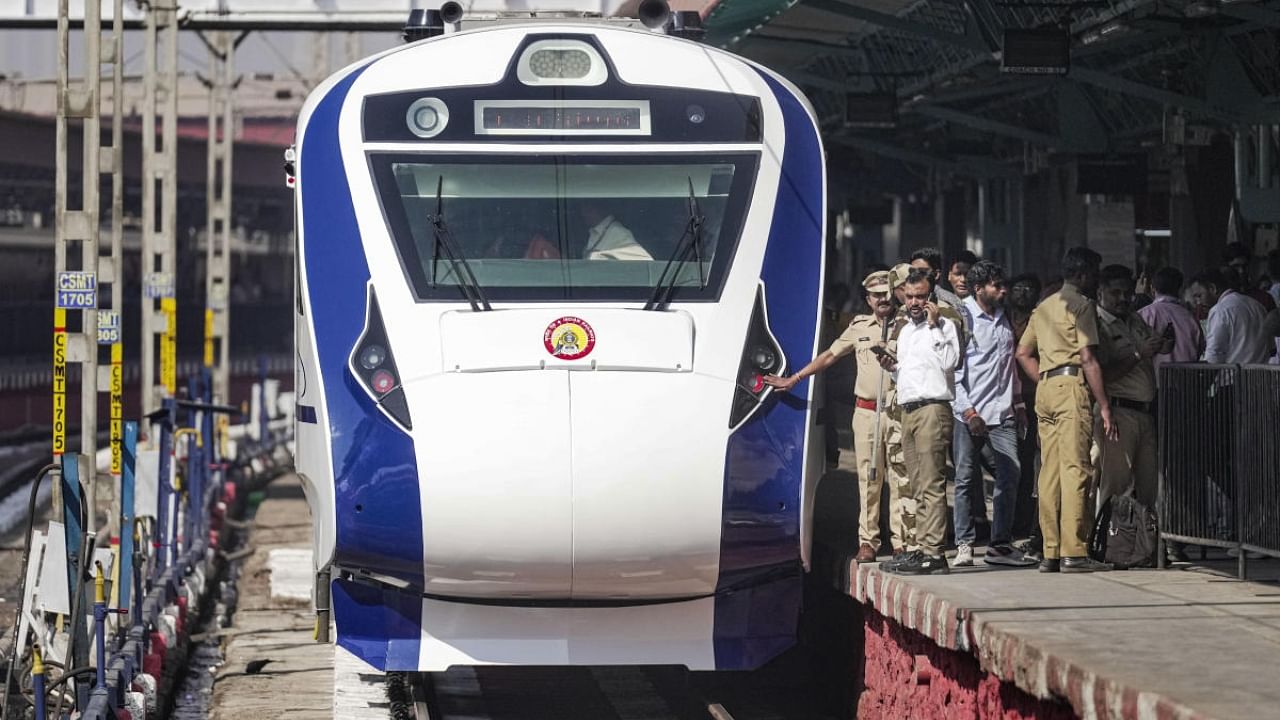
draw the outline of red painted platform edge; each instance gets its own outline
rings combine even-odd
[[[981,669],[1038,698],[1065,700],[1079,717],[1119,720],[1216,720],[1211,716],[1201,713],[1159,693],[1147,692],[1090,671],[1079,664],[1038,647],[1034,642],[984,619],[981,612],[973,612],[912,584],[909,578],[880,572],[875,565],[851,563],[849,594],[858,602],[869,605],[885,616],[924,636],[941,648],[970,653],[977,657]]]

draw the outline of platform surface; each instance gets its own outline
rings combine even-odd
[[[239,720],[243,718],[287,718],[299,720],[387,718],[388,705],[381,676],[330,643],[321,645],[313,640],[314,616],[311,600],[311,528],[309,512],[297,476],[287,475],[270,483],[252,521],[248,542],[254,551],[243,567],[238,585],[239,602],[232,626],[224,630],[224,663],[217,669],[210,720]],[[258,670],[255,661],[270,660]],[[335,682],[336,674],[348,681]]]
[[[982,668],[1038,697],[1066,699],[1082,718],[1203,718],[1252,720],[1280,716],[1280,561],[1250,561],[1250,583],[1234,579],[1234,562],[1218,554],[1219,560],[1176,565],[1166,570],[1146,569],[1090,574],[1045,574],[1033,568],[986,567],[979,559],[973,568],[954,568],[951,574],[919,577],[884,574],[876,565],[852,566],[850,594],[883,614],[931,638],[942,647],[975,653]]]

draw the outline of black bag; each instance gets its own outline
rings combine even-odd
[[[1155,513],[1129,495],[1120,495],[1109,498],[1098,515],[1089,545],[1089,556],[1096,560],[1110,563],[1117,569],[1154,566],[1158,539],[1158,525]]]

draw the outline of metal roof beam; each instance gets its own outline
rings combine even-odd
[[[972,52],[990,55],[991,50],[978,38],[969,34],[957,34],[902,17],[883,13],[841,0],[802,0],[802,6],[866,22],[883,28],[921,37],[961,48]]]
[[[1034,144],[1061,148],[1065,144],[1062,137],[1008,124],[987,118],[973,115],[953,109],[934,105],[923,104],[913,107],[912,111],[919,114],[962,125],[978,130],[1025,141]]]
[[[838,79],[800,70],[788,70],[779,70],[787,78],[798,85],[822,89],[840,93],[855,92],[859,88],[852,83]]]
[[[772,35],[756,34],[746,35],[738,45],[739,50],[743,46],[757,43],[773,45],[780,48],[788,48],[808,50],[818,54],[833,56],[844,56],[861,58],[865,57],[865,50],[851,46],[817,41],[802,38],[784,37]]]
[[[1280,12],[1275,12],[1256,5],[1234,4],[1224,4],[1217,10],[1220,14],[1251,22],[1265,27],[1280,28]]]
[[[985,178],[1018,175],[1017,171],[994,163],[971,160],[960,162],[950,158],[937,156],[917,150],[900,147],[891,143],[859,135],[835,134],[827,137],[830,142],[877,155],[960,175],[978,178]]]
[[[929,94],[926,97],[930,103],[947,103],[979,100],[1031,90],[1042,90],[1045,85],[1043,79],[1029,80],[1012,80],[1007,75],[990,78],[988,82],[969,87]]]
[[[1154,87],[1096,70],[1073,65],[1067,77],[1073,80],[1123,94],[1141,98],[1158,103],[1179,107],[1197,114],[1234,124],[1240,122],[1240,117],[1230,110],[1215,106],[1201,99]]]

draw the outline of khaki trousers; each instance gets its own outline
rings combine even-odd
[[[1097,507],[1101,508],[1108,498],[1132,491],[1134,498],[1147,507],[1154,510],[1157,496],[1157,432],[1155,419],[1151,414],[1131,409],[1112,406],[1112,414],[1119,431],[1119,441],[1110,441],[1105,438],[1100,413],[1094,410],[1093,435],[1098,453],[1095,474],[1097,485]]]
[[[904,532],[907,522],[902,504],[902,497],[906,484],[899,423],[890,417],[890,411],[884,411],[880,419],[880,434],[883,442],[875,482],[871,482],[871,473],[877,412],[856,406],[852,420],[853,442],[856,459],[860,493],[859,528],[859,542],[878,549],[880,545],[880,509],[882,488],[888,483],[890,524],[893,546],[900,549],[906,545],[907,539]],[[909,517],[914,528],[914,506]]]
[[[1088,511],[1087,491],[1092,472],[1090,457],[1092,414],[1089,395],[1080,376],[1063,375],[1044,380],[1038,384],[1036,399],[1042,464],[1038,482],[1040,524],[1043,536],[1043,550],[1045,559],[1085,556],[1091,521]]]
[[[916,504],[916,545],[925,555],[936,556],[942,555],[945,538],[948,509],[946,497],[946,469],[953,429],[952,407],[949,402],[927,404],[912,411],[902,409],[902,441],[905,459],[911,480],[912,494]]]

